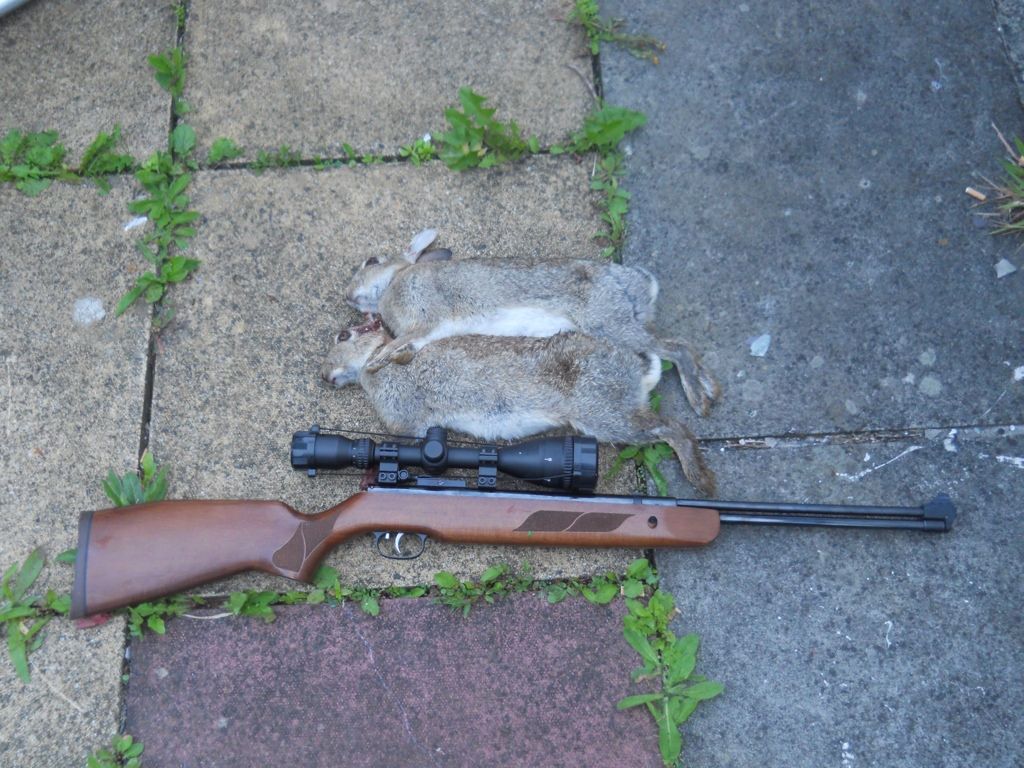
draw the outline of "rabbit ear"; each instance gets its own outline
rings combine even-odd
[[[410,262],[415,262],[417,258],[437,238],[437,231],[433,229],[425,229],[416,235],[411,242],[403,257]]]
[[[444,261],[452,259],[452,252],[448,249],[438,249],[423,253],[417,257],[415,263],[419,263],[433,261]]]

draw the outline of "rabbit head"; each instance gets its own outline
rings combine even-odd
[[[417,234],[412,240],[408,248],[399,259],[393,259],[372,257],[366,260],[356,272],[345,292],[345,300],[349,305],[362,312],[376,312],[380,298],[398,272],[422,261],[446,260],[451,258],[451,251],[446,249],[425,251],[437,237],[437,230],[427,229]]]
[[[340,331],[335,338],[335,342],[322,367],[321,374],[323,379],[335,387],[340,387],[356,382],[367,361],[376,350],[390,341],[390,337],[382,327],[379,315],[365,323]]]

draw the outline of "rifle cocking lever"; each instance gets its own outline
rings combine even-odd
[[[374,545],[378,554],[386,558],[401,560],[410,560],[419,557],[425,549],[427,535],[422,533],[409,534],[402,532],[393,532],[379,531],[374,533]]]

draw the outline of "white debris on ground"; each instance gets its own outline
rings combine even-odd
[[[1003,278],[1017,271],[1017,267],[1004,258],[995,264],[995,269],[997,278]]]
[[[763,334],[750,341],[750,355],[757,357],[764,357],[768,352],[771,342],[771,334]]]
[[[73,312],[73,319],[76,324],[86,326],[90,326],[101,320],[105,317],[106,312],[100,299],[92,297],[84,297],[75,301]]]

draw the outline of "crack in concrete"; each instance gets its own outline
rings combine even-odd
[[[430,759],[432,765],[440,766],[434,754],[418,740],[412,730],[407,713],[401,701],[392,695],[392,691],[376,662],[372,646],[360,630],[357,621],[352,615],[352,610],[350,604],[346,602],[343,607],[349,618],[353,619],[350,624],[366,649],[370,663],[387,698],[398,710],[401,715],[404,728],[409,738],[416,747],[420,751]]]
[[[977,430],[989,433],[1024,431],[1024,424],[975,424],[973,425],[955,425],[930,427],[912,427],[904,429],[882,429],[859,432],[808,433],[800,434],[736,436],[701,438],[701,442],[708,445],[715,445],[722,450],[742,450],[774,448],[796,448],[827,445],[839,446],[886,442],[929,439],[929,433],[948,433],[953,430],[959,433],[972,430]]]

